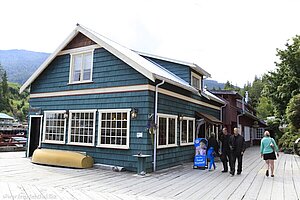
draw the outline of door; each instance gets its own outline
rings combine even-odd
[[[42,116],[40,115],[33,115],[31,116],[30,117],[29,132],[28,143],[27,148],[28,146],[27,153],[27,157],[31,157],[33,154],[34,150],[38,148],[40,144],[40,140],[42,127]]]

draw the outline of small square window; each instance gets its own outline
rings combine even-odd
[[[203,89],[201,88],[202,78],[201,76],[193,72],[191,74],[191,85],[195,88],[199,90]]]

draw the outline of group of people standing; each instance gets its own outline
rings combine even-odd
[[[223,128],[223,134],[222,134],[220,139],[221,143],[221,153],[220,157],[223,164],[223,171],[221,172],[225,173],[228,172],[228,161],[229,163],[231,176],[235,176],[235,170],[236,160],[238,161],[237,170],[237,175],[241,174],[242,170],[242,159],[246,148],[245,143],[244,137],[243,136],[239,134],[239,132],[238,128],[234,128],[234,133],[232,136],[229,132],[228,134],[227,128]]]
[[[227,129],[228,128],[223,128],[223,133],[220,137],[220,143],[221,141],[220,148],[221,152],[220,156],[223,166],[222,173],[228,173],[228,162],[230,169],[229,173],[234,176],[236,171],[239,176],[242,171],[243,156],[246,148],[245,141],[244,137],[240,134],[238,128],[234,128],[234,134],[230,134]],[[269,169],[271,169],[271,177],[274,177],[274,161],[276,158],[275,152],[277,152],[277,157],[279,156],[278,151],[278,147],[274,139],[270,137],[270,133],[265,130],[264,137],[261,141],[260,149],[261,157],[265,160],[267,165],[266,176],[269,176]],[[208,150],[207,154],[210,162],[208,169],[211,170],[212,166],[216,168],[214,160],[219,151],[219,145],[215,137],[215,133],[212,133],[208,141]],[[237,162],[237,171],[236,168],[236,160]]]

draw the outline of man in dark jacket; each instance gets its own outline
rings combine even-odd
[[[231,135],[232,134],[228,133],[227,128],[223,128],[223,133],[220,138],[221,144],[221,155],[220,157],[223,164],[223,173],[228,172],[228,160],[230,165],[231,156],[230,155],[229,140]]]
[[[231,156],[231,162],[230,166],[231,170],[230,173],[233,177],[234,176],[235,170],[235,165],[236,159],[238,160],[237,175],[241,174],[242,170],[242,159],[245,149],[245,141],[243,136],[239,134],[239,132],[238,128],[234,128],[234,135],[230,136],[229,143],[230,150]]]

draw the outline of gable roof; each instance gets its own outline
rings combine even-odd
[[[166,61],[183,65],[187,66],[193,69],[201,74],[207,78],[211,77],[211,74],[209,73],[199,66],[197,64],[188,62],[175,59],[164,57],[156,55],[146,53],[137,51],[134,51],[137,53],[142,56],[148,57],[152,58]]]
[[[20,89],[20,93],[24,91],[48,66],[55,58],[64,48],[79,32],[92,40],[129,65],[149,79],[154,82],[156,79],[163,80],[169,83],[185,89],[197,94],[199,94],[198,90],[193,87],[188,83],[182,79],[171,72],[163,68],[157,64],[149,61],[133,51],[105,37],[78,24],[77,26],[72,32],[65,40],[45,61],[22,86]]]
[[[78,24],[77,24],[76,28],[70,34],[63,42],[44,62],[33,74],[20,88],[20,93],[22,92],[33,83],[36,79],[48,66],[55,58],[72,40],[79,33],[81,33],[92,40],[105,49],[120,59],[152,81],[155,82],[155,80],[163,80],[166,82],[190,91],[196,94],[201,95],[198,90],[193,87],[187,82],[158,64],[147,59],[143,57],[134,51],[131,50],[89,29]],[[169,61],[177,63],[182,62],[182,64],[189,65],[188,63],[184,63],[181,61]],[[203,70],[205,76],[211,75]],[[196,68],[196,64],[189,64],[195,66]],[[197,69],[201,71],[199,66]]]

